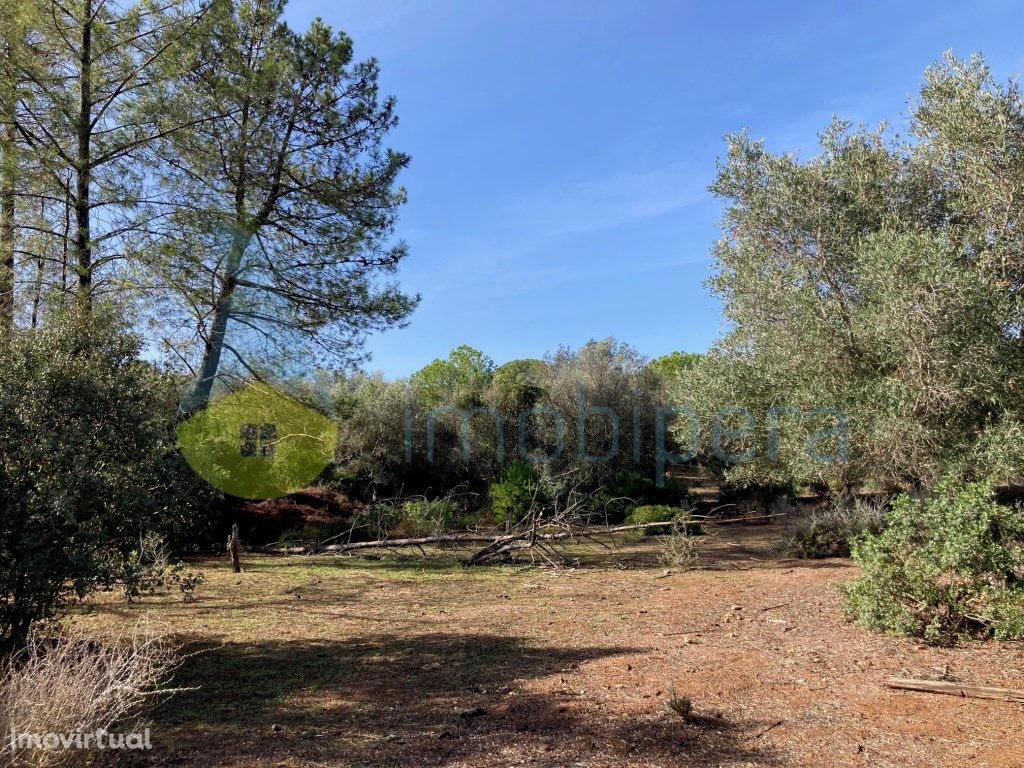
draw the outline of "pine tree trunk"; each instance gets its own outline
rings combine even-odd
[[[77,264],[79,299],[83,307],[90,307],[93,276],[90,210],[91,164],[91,124],[93,108],[92,97],[92,52],[93,0],[82,0],[83,12],[80,56],[79,60],[80,96],[77,132],[76,182],[74,208],[76,228],[74,242]]]
[[[209,337],[205,345],[203,357],[196,385],[182,406],[179,417],[186,418],[205,406],[209,402],[213,385],[219,370],[226,338],[227,324],[230,318],[234,293],[237,287],[237,274],[242,264],[242,257],[250,242],[252,235],[238,230],[233,237],[231,251],[227,260],[225,278],[215,306],[214,317]]]
[[[3,135],[0,150],[0,339],[8,338],[12,333],[14,326],[15,292],[15,192],[16,176],[14,126],[10,121],[13,116],[8,112],[2,127]]]

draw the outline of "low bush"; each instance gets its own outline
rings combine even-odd
[[[419,538],[452,532],[475,522],[474,518],[465,514],[461,506],[451,498],[431,499],[419,497],[415,498],[382,501],[366,507],[357,515],[351,530],[351,540],[379,540],[406,537]]]
[[[171,552],[164,539],[157,534],[150,533],[141,537],[137,548],[125,558],[116,562],[109,577],[111,583],[116,581],[121,584],[129,602],[163,591],[171,591],[177,588],[185,602],[194,602],[195,592],[205,579],[203,572],[188,569],[183,561],[171,562]]]
[[[692,524],[683,523],[669,527],[668,533],[659,556],[659,562],[670,568],[690,569],[696,566],[700,559],[697,535],[687,532]]]
[[[5,737],[0,740],[0,765],[29,765],[45,768],[67,767],[93,764],[98,754],[95,749],[38,749],[16,743],[16,734],[93,735],[99,730],[120,734],[141,733],[148,706],[166,683],[176,664],[176,653],[162,636],[143,623],[132,630],[122,635],[99,639],[87,635],[75,628],[65,629],[54,637],[33,632],[25,650],[6,659],[0,666],[0,728]]]
[[[353,472],[344,469],[332,464],[325,469],[317,479],[315,485],[319,487],[326,488],[339,493],[352,500],[362,501],[367,500],[371,492],[370,484],[367,479]]]
[[[805,510],[797,508],[795,517],[789,521],[788,533],[783,545],[783,552],[792,557],[814,559],[850,556],[852,543],[857,537],[867,534],[878,534],[886,525],[886,503],[844,496],[819,509]]]
[[[686,485],[675,478],[667,478],[663,486],[659,488],[654,480],[635,471],[626,470],[618,473],[600,486],[593,496],[591,504],[595,517],[608,524],[622,523],[637,507],[648,505],[685,506],[690,500],[690,494]]]
[[[422,537],[440,535],[451,531],[457,527],[460,515],[460,509],[456,503],[448,499],[416,499],[402,502],[398,526],[405,535],[412,537]]]
[[[939,483],[935,495],[919,498],[901,494],[892,505],[888,525],[882,532],[862,536],[853,543],[852,556],[864,574],[844,588],[849,615],[861,625],[896,634],[921,637],[932,643],[947,643],[961,636],[993,636],[1000,639],[1024,639],[1024,517],[1018,509],[997,504],[987,484],[958,485],[948,480]]]
[[[329,542],[335,542],[341,539],[350,539],[354,541],[368,538],[365,533],[359,530],[358,523],[351,520],[339,520],[320,523],[307,523],[298,528],[291,529],[282,533],[274,544],[281,547],[308,546]]]
[[[379,540],[390,537],[397,527],[400,521],[400,508],[394,504],[387,502],[380,502],[367,506],[357,514],[353,524],[353,540]]]

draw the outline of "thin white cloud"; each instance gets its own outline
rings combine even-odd
[[[655,218],[707,200],[709,195],[706,190],[709,179],[702,178],[690,165],[677,163],[656,169],[641,171],[623,171],[604,178],[555,184],[536,190],[506,206],[503,217],[517,229],[532,233],[531,239],[548,238],[574,234],[582,234],[614,228],[640,220]]]

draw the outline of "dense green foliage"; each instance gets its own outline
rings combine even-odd
[[[1020,437],[1024,430],[1020,385],[1024,378],[1024,293],[1024,105],[1018,83],[997,83],[980,57],[966,62],[949,57],[927,71],[920,96],[912,103],[911,140],[837,121],[822,131],[820,155],[804,161],[792,154],[774,154],[744,133],[731,136],[712,191],[726,202],[723,237],[714,248],[716,269],[710,285],[723,304],[731,331],[681,377],[677,398],[701,416],[703,455],[713,456],[715,413],[728,406],[745,406],[753,417],[726,413],[717,436],[727,476],[738,483],[814,483],[840,488],[871,484],[884,490],[929,485],[949,471],[1006,480],[1024,469]]]
[[[410,377],[410,383],[417,392],[423,404],[429,407],[452,405],[459,407],[472,407],[482,404],[484,391],[490,383],[494,370],[494,362],[480,351],[467,345],[461,345],[450,352],[447,358],[435,360]]]
[[[82,596],[94,588],[112,561],[130,553],[138,541],[140,530],[166,530],[180,522],[180,510],[169,498],[168,480],[174,480],[162,470],[161,455],[168,449],[169,383],[138,359],[139,339],[120,332],[114,320],[73,314],[54,318],[40,331],[21,334],[0,349],[0,614],[0,642],[7,645],[22,642],[31,622],[46,616],[71,593]]]
[[[888,526],[878,534],[867,534],[853,544],[853,558],[864,574],[846,588],[848,611],[862,625],[894,633],[922,637],[932,642],[944,642],[962,635],[993,635],[999,638],[1024,638],[1024,517],[1019,510],[998,504],[985,484],[958,485],[948,480],[939,483],[934,496],[916,497],[901,495],[893,503]]]
[[[649,369],[668,383],[674,383],[685,372],[691,369],[698,364],[701,358],[701,354],[676,351],[652,360],[648,365]]]
[[[436,360],[404,381],[388,381],[378,375],[358,374],[336,378],[329,386],[329,399],[340,420],[338,467],[365,480],[371,493],[440,492],[466,482],[480,491],[499,479],[513,461],[526,462],[541,477],[565,476],[570,484],[592,489],[610,483],[627,471],[655,485],[656,411],[662,404],[664,380],[648,367],[646,359],[629,346],[608,339],[590,342],[575,350],[563,347],[543,360],[517,360],[495,369],[487,355],[466,345],[456,348],[446,359]],[[665,448],[672,449],[669,434]]]
[[[458,526],[460,509],[456,503],[448,499],[414,499],[402,503],[398,523],[401,533],[411,537],[418,537],[436,535],[450,532]]]
[[[507,520],[511,523],[516,523],[523,519],[541,494],[539,479],[530,465],[516,459],[506,467],[500,481],[490,485],[489,494],[491,507],[495,521],[503,523]]]

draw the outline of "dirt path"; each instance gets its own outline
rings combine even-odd
[[[997,766],[1024,767],[1024,709],[1020,705],[886,690],[882,682],[889,676],[959,679],[984,684],[1024,687],[1024,645],[986,643],[941,650],[869,633],[844,622],[836,585],[855,575],[847,561],[782,562],[771,559],[770,544],[777,530],[741,527],[722,529],[707,553],[709,569],[669,574],[652,562],[654,542],[638,542],[611,558],[596,554],[574,569],[460,569],[445,563],[409,561],[257,559],[240,578],[220,566],[209,572],[199,605],[185,606],[170,599],[138,608],[112,602],[97,604],[84,621],[132,620],[144,611],[211,650],[188,661],[177,682],[202,687],[164,704],[154,729],[155,763],[196,766],[690,766]],[[670,688],[692,699],[695,718],[690,724],[665,710]],[[636,563],[622,570],[612,560]]]

